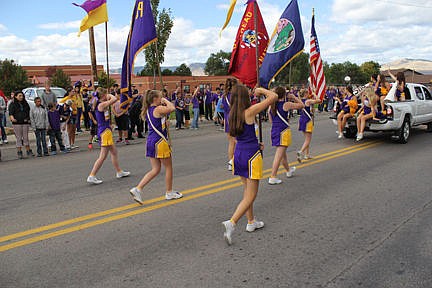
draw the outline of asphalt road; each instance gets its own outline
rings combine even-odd
[[[347,139],[338,140],[333,125],[325,115],[319,115],[311,148],[315,158],[299,165],[295,176],[289,180],[281,175],[284,183],[272,187],[263,179],[255,206],[255,214],[266,223],[264,229],[251,233],[245,232],[245,218],[238,223],[231,247],[225,244],[221,222],[229,218],[242,196],[241,182],[226,171],[226,137],[211,125],[204,125],[200,131],[172,131],[174,148],[174,187],[186,194],[182,200],[163,201],[164,185],[162,176],[157,177],[144,191],[145,205],[141,206],[133,202],[128,190],[136,184],[150,166],[142,143],[119,147],[121,166],[133,173],[129,178],[116,180],[110,162],[106,162],[99,175],[105,182],[99,186],[86,185],[85,180],[99,151],[82,151],[53,157],[16,160],[13,147],[5,149],[7,161],[0,163],[0,287],[308,287],[402,287],[407,288],[432,287],[432,203],[431,184],[432,136],[421,129],[415,129],[407,145],[396,144],[382,134],[366,134],[366,140],[360,143]],[[270,146],[268,124],[265,124],[264,169],[270,168],[274,151]],[[294,162],[295,152],[304,140],[293,123],[293,146],[288,149],[290,163]]]

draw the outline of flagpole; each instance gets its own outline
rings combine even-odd
[[[163,89],[163,79],[162,77],[160,64],[159,57],[158,45],[158,41],[155,41],[156,55],[157,66],[159,78],[160,78],[161,89]]]
[[[255,38],[256,65],[257,81],[257,86],[255,87],[260,87],[259,74],[259,46],[258,31],[257,6],[258,5],[256,1],[254,3],[254,18]],[[259,142],[261,143],[263,142],[262,129],[262,121],[260,113],[259,116],[259,121],[258,125],[259,133]]]
[[[89,37],[90,49],[91,63],[91,67],[93,78],[93,83],[98,80],[97,71],[96,55],[95,46],[94,30],[93,27],[91,27],[87,30],[89,30]]]
[[[107,22],[105,22],[105,27],[106,45],[106,55],[107,73],[107,86],[108,94],[110,91],[110,79],[109,62],[109,57],[108,40],[108,29]]]

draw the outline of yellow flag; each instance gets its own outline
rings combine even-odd
[[[230,21],[236,4],[237,0],[231,0],[230,7],[229,6],[227,17],[225,22],[223,26],[220,31],[219,36],[220,38],[221,36],[222,31],[226,28]]]

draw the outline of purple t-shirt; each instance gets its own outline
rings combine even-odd
[[[54,110],[54,111],[49,110],[48,112],[48,116],[49,124],[52,130],[57,131],[61,130],[60,129],[60,114],[58,110]]]
[[[199,108],[199,101],[197,97],[195,95],[192,99],[193,108],[196,109],[194,108]]]
[[[205,104],[211,104],[213,100],[213,95],[211,91],[210,90],[206,90],[205,93],[206,97],[205,98]]]

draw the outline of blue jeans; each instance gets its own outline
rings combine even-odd
[[[6,123],[6,115],[4,114],[0,114],[0,126],[2,137],[1,137],[2,139],[0,140],[7,140],[7,137],[5,129]]]
[[[83,112],[83,109],[81,108],[77,108],[77,113],[76,118],[77,120],[76,125],[77,131],[81,131],[81,116]]]
[[[48,130],[48,133],[51,145],[51,151],[54,152],[57,150],[56,145],[56,138],[59,145],[61,151],[65,151],[65,146],[63,145],[62,134],[60,130],[54,130],[50,129],[52,130]]]
[[[193,118],[191,127],[194,128],[198,128],[198,122],[200,110],[198,106],[197,108],[193,108]]]
[[[35,130],[37,149],[37,154],[40,155],[42,154],[42,149],[44,154],[48,154],[48,150],[46,142],[46,129],[37,129]]]
[[[177,109],[176,110],[176,128],[181,128],[181,126],[183,123],[183,114],[184,116],[183,110]]]

